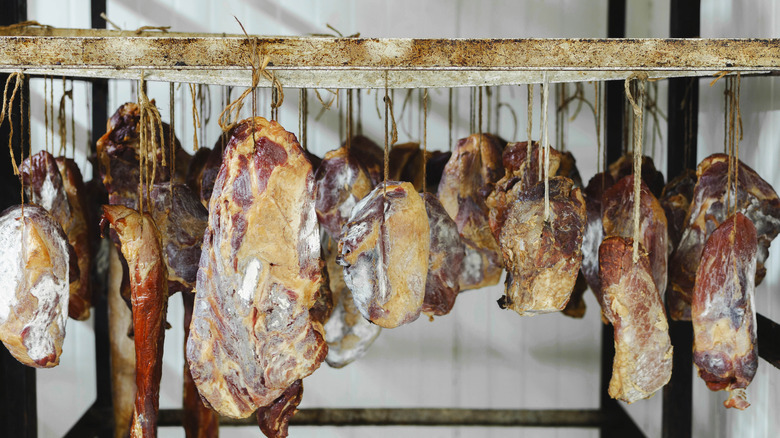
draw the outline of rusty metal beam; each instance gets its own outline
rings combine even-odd
[[[718,71],[767,72],[780,71],[780,39],[409,39],[405,38],[389,39],[309,37],[260,37],[255,40],[261,58],[268,57],[268,67],[286,87],[382,88],[442,87],[531,83],[541,82],[543,72],[549,72],[550,82],[621,79],[638,70],[647,71],[651,77],[704,76]],[[138,79],[143,71],[148,80],[208,83],[246,86],[250,84],[249,55],[252,49],[252,39],[234,36],[181,36],[175,33],[131,36],[121,31],[74,31],[43,29],[23,29],[28,35],[0,36],[0,72],[24,70],[28,73],[123,79]],[[90,33],[99,36],[65,36],[70,32],[79,35]],[[259,86],[270,86],[269,80],[262,78]],[[53,36],[42,36],[49,31]]]

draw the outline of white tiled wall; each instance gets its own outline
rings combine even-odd
[[[452,313],[431,323],[423,318],[408,326],[383,332],[365,358],[339,371],[324,365],[305,381],[304,407],[462,407],[485,408],[597,408],[601,326],[592,294],[587,294],[588,311],[584,320],[573,320],[557,314],[525,319],[497,307],[495,300],[501,296],[501,286],[463,293]],[[372,37],[605,37],[607,0],[588,1],[566,0],[485,1],[397,0],[392,2],[351,0],[278,2],[267,0],[212,2],[203,0],[131,1],[108,1],[107,15],[124,30],[145,25],[169,25],[176,31],[240,32],[235,15],[250,33],[273,35],[329,34],[328,23],[346,35],[357,32]],[[94,400],[94,362],[92,322],[70,321],[61,366],[38,372],[39,434],[43,437],[60,437]],[[726,412],[720,405],[724,395],[711,393],[695,378],[695,436],[771,436],[779,430],[778,417],[770,414],[778,404],[780,374],[762,361],[758,375],[748,393],[753,406],[747,412]],[[740,156],[776,186],[780,187],[773,124],[778,114],[773,78],[743,80],[742,110],[746,133]],[[773,1],[753,1],[750,8],[735,0],[703,0],[702,5],[702,36],[777,36],[778,10]],[[291,436],[596,437],[597,431],[499,428],[292,428]],[[169,321],[174,327],[166,336],[161,407],[180,407],[182,358],[181,299],[175,295],[169,306]],[[699,144],[699,159],[720,148],[722,143],[722,84],[709,89],[702,80]],[[669,8],[667,1],[629,1],[627,31],[630,37],[668,37]],[[29,18],[60,27],[89,27],[89,1],[29,0]],[[596,172],[595,130],[592,116],[584,110],[568,127],[567,147],[574,153],[585,182]],[[309,148],[319,155],[339,145],[338,110],[327,111],[316,121],[320,105],[310,92]],[[431,149],[448,149],[447,91],[431,90],[427,143]],[[769,260],[767,277],[757,294],[760,312],[780,320],[780,300],[771,298],[780,280],[780,257],[776,245]],[[88,125],[88,88],[76,82],[77,159],[86,175],[92,174],[84,159]],[[627,408],[648,436],[660,436],[661,395]],[[177,88],[174,106],[178,136],[186,148],[192,148],[191,100],[187,85]],[[416,103],[408,107],[406,115],[398,118],[405,91],[397,90],[394,98],[401,142],[419,139],[419,111]],[[43,80],[34,80],[31,90],[34,151],[44,148]],[[365,134],[381,143],[384,127],[375,110],[376,94],[363,95],[361,116]],[[501,87],[499,100],[512,106],[518,115],[517,140],[525,139],[525,87]],[[225,89],[211,86],[212,116],[200,133],[200,144],[212,145],[219,133],[215,120],[223,103]],[[469,125],[469,90],[455,90],[454,138],[466,136]],[[279,122],[297,134],[297,92],[288,89]],[[129,81],[113,81],[110,86],[110,108],[135,99]],[[151,84],[148,95],[156,100],[165,121],[169,114],[168,84]],[[509,111],[501,109],[498,134],[512,141],[514,127]],[[661,123],[662,137],[656,140],[655,157],[658,168],[665,169],[665,123]],[[222,429],[222,437],[260,436],[257,428]],[[266,90],[259,96],[259,115],[266,115],[270,96]],[[533,137],[538,137],[540,99],[537,88]],[[666,84],[660,83],[658,106],[666,113]],[[181,429],[160,429],[163,437],[184,437]],[[62,81],[55,79],[54,102],[59,102]],[[592,100],[592,85],[586,85],[586,95]],[[555,137],[551,103],[551,139]],[[645,151],[653,151],[648,134]],[[99,137],[104,127],[93,127]]]

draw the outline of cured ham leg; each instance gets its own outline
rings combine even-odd
[[[164,336],[164,325],[168,294],[167,284],[168,276],[161,247],[161,236],[151,217],[147,214],[143,215],[132,209],[118,205],[103,206],[104,218],[116,232],[121,244],[121,251],[128,263],[130,279],[136,362],[136,395],[131,426],[131,437],[155,437],[157,430],[157,417],[159,409],[159,394]]]
[[[574,188],[571,180],[564,177],[554,177],[549,180],[550,220],[544,221],[544,210],[545,186],[543,182],[520,194],[509,210],[499,236],[499,244],[502,250],[507,271],[505,294],[499,301],[500,307],[511,309],[524,316],[560,311],[566,306],[575,285],[582,258],[580,248],[586,220],[585,202],[579,189]]]
[[[614,327],[615,355],[613,365],[613,372],[608,391],[611,397],[630,403],[650,397],[671,379],[673,348],[670,341],[666,316],[663,304],[655,285],[649,259],[640,245],[640,258],[636,264],[633,260],[633,240],[620,237],[608,237],[599,248],[600,280],[603,294],[604,314]]]
[[[315,195],[312,166],[294,136],[275,122],[256,117],[242,121],[234,130],[226,149],[209,204],[209,223],[204,235],[197,279],[195,304],[187,347],[187,358],[193,378],[202,397],[220,414],[238,418],[248,417],[259,407],[269,405],[297,380],[304,378],[317,369],[328,352],[321,323],[312,318],[309,311],[314,304],[321,283],[320,242],[314,207]]]
[[[69,262],[70,256],[67,238],[60,226],[45,209],[33,205],[8,207],[0,216],[0,297],[0,339],[14,358],[29,367],[48,368],[58,365],[66,329],[70,277]]]
[[[725,390],[729,392],[729,399],[723,403],[728,408],[746,409],[750,404],[745,400],[744,389],[750,384],[757,370],[758,362],[756,332],[756,316],[754,305],[755,272],[758,245],[756,229],[748,218],[740,212],[723,222],[711,235],[704,246],[701,260],[697,272],[692,304],[692,320],[694,332],[694,360],[700,376],[712,391]]]
[[[430,229],[424,203],[410,182],[389,182],[381,184],[355,206],[339,243],[339,256],[337,261],[343,268],[346,285],[351,290],[357,308],[365,318],[385,328],[393,328],[415,321],[421,313],[425,293],[430,243]]]

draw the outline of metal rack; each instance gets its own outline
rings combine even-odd
[[[625,35],[625,0],[609,0],[608,37],[617,39],[551,39],[491,40],[457,39],[261,38],[254,40],[241,35],[166,34],[113,31],[27,28],[0,35],[0,74],[22,70],[29,75],[57,74],[88,80],[93,84],[92,126],[105,126],[107,114],[107,79],[139,79],[142,73],[149,80],[249,86],[251,80],[247,54],[255,47],[270,60],[267,69],[287,87],[380,88],[457,87],[529,83],[624,79],[635,71],[646,71],[651,78],[669,78],[669,123],[667,175],[670,179],[686,168],[696,168],[695,137],[687,161],[683,151],[685,132],[680,102],[688,95],[692,102],[688,115],[698,113],[698,82],[695,78],[726,70],[757,74],[780,73],[780,39],[696,39],[699,32],[699,1],[671,0],[671,35],[680,39],[622,39]],[[602,338],[600,408],[573,410],[423,409],[302,409],[292,420],[292,425],[377,425],[516,426],[598,428],[602,437],[643,435],[623,408],[606,393],[614,354],[612,327],[604,326]],[[670,333],[675,349],[673,378],[663,391],[663,437],[681,437],[691,435],[692,331],[691,323],[670,321]],[[35,370],[18,364],[3,347],[0,351],[0,429],[11,436],[36,437]],[[104,296],[96,292],[95,321],[97,399],[92,406],[66,436],[111,436],[112,423],[107,306]],[[606,143],[608,163],[622,154],[623,82],[615,81],[606,83]],[[758,314],[758,348],[761,357],[780,368],[780,346],[770,340],[780,339],[780,326]],[[0,26],[26,20],[26,0],[1,0]],[[3,205],[17,202],[18,184],[5,159],[0,161]],[[159,425],[173,426],[182,424],[182,410],[161,410]],[[99,15],[105,8],[105,0],[92,0],[92,27],[105,26]],[[222,419],[221,425],[253,425],[254,418],[243,420]],[[18,132],[13,144],[20,149],[22,140]],[[8,135],[5,125],[0,128],[0,139]],[[271,86],[268,78],[262,78],[259,86]]]

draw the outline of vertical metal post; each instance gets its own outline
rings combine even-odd
[[[37,438],[36,369],[20,364],[4,346],[0,346],[0,435],[10,437]],[[22,150],[29,150],[29,138],[22,131],[21,126],[29,127],[29,118],[22,123],[22,117],[27,117],[26,111],[29,107],[29,85],[26,81],[11,110],[11,114],[14,125],[14,134],[12,140],[13,153],[19,159]],[[12,168],[8,150],[4,147],[0,158],[0,211],[20,202],[20,183]],[[0,0],[0,25],[8,25],[27,20],[27,0]],[[10,135],[10,124],[6,121],[0,127],[0,141],[5,145]],[[0,74],[0,85],[4,85],[9,76]],[[21,110],[21,99],[27,102],[24,115]]]
[[[692,433],[692,388],[693,382],[692,357],[693,330],[690,322],[669,320],[670,339],[674,347],[673,370],[670,382],[663,389],[662,436],[666,438],[687,437]],[[695,169],[697,161],[697,144],[699,89],[698,78],[679,78],[669,80],[668,99],[667,179],[671,180],[686,169]],[[688,38],[699,37],[700,29],[700,0],[671,0],[670,37],[677,38]]]

